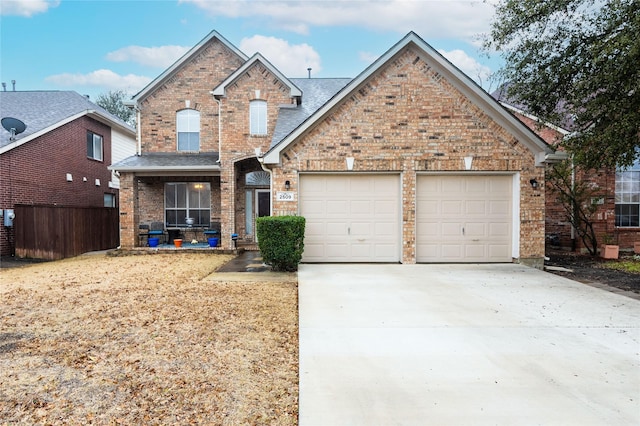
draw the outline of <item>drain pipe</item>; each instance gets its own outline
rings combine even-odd
[[[137,155],[141,157],[141,126],[140,122],[141,118],[141,112],[137,105],[134,108],[136,113],[137,135]]]
[[[213,94],[213,91],[209,92],[212,94],[214,100],[218,105],[218,137],[219,141],[218,146],[218,159],[216,162],[220,164],[221,163],[222,145],[222,118],[221,114],[222,110],[222,104],[221,99],[217,99]]]
[[[261,148],[259,147],[255,149],[256,159],[257,159],[262,169],[268,173],[269,173],[270,179],[270,192],[272,198],[273,196],[273,174],[271,169],[267,168],[264,164],[264,157],[261,153]],[[270,202],[270,216],[273,216],[273,202]]]

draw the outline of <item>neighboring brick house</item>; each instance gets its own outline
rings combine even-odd
[[[57,205],[74,207],[117,206],[119,182],[117,176],[106,168],[112,163],[135,154],[135,129],[78,93],[69,91],[2,91],[0,95],[0,116],[16,118],[26,124],[26,130],[12,138],[10,132],[0,128],[0,208],[3,212],[19,204],[42,205]],[[2,256],[13,255],[15,245],[13,228],[4,226],[3,220],[0,229],[0,246]]]
[[[592,201],[597,206],[593,216],[593,224],[599,245],[604,244],[608,239],[612,239],[612,243],[619,245],[621,250],[633,250],[635,242],[640,242],[640,159],[631,167],[623,171],[604,169],[585,171],[578,168],[574,176],[575,182],[587,182],[594,191]],[[576,251],[586,251],[585,245],[572,228],[565,209],[548,184],[546,190],[546,239],[548,245]],[[524,106],[506,97],[506,91],[502,88],[491,94],[524,123],[533,130],[550,145],[556,146],[571,133],[569,121],[561,126],[542,122],[539,118],[527,113]]]
[[[255,217],[263,215],[303,215],[307,220],[303,262],[521,262],[541,266],[544,255],[544,166],[552,148],[413,32],[406,36],[354,79],[289,79],[259,54],[249,58],[214,31],[130,101],[137,112],[140,135],[138,154],[111,167],[121,173],[121,240],[123,248],[138,246],[138,226],[160,220],[168,230],[185,228],[187,216],[195,219],[195,227],[221,223],[222,247],[233,248],[232,234],[237,234],[240,242],[255,242]]]

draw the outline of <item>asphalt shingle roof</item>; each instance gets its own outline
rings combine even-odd
[[[217,153],[180,154],[176,153],[149,153],[138,156],[131,156],[111,166],[111,168],[121,171],[151,171],[159,169],[170,170],[212,170],[220,167],[217,161],[219,157]]]
[[[281,107],[279,113],[271,144],[272,147],[277,144],[334,96],[350,82],[351,78],[306,79],[302,78],[296,79],[288,79],[299,88],[303,92],[301,105],[295,106],[285,106]]]
[[[55,125],[68,118],[86,111],[95,111],[126,128],[135,130],[118,117],[110,113],[84,96],[72,91],[0,91],[0,118],[11,117],[19,119],[26,124],[26,131],[16,136],[16,141],[27,137]],[[0,148],[10,144],[10,133],[0,127]]]

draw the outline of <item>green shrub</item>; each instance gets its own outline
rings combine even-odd
[[[256,219],[258,244],[264,263],[271,265],[273,271],[296,271],[301,260],[304,247],[305,217],[296,216],[264,216]]]

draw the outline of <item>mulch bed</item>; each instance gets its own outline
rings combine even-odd
[[[554,266],[563,267],[572,270],[572,272],[552,271],[548,271],[555,274],[569,278],[584,283],[598,283],[603,284],[623,290],[630,291],[640,294],[640,274],[630,273],[609,268],[612,263],[619,262],[624,259],[628,260],[633,258],[631,255],[621,255],[621,260],[612,260],[604,259],[600,257],[563,251],[552,251],[547,251],[547,256],[551,259],[545,262],[545,266]]]

